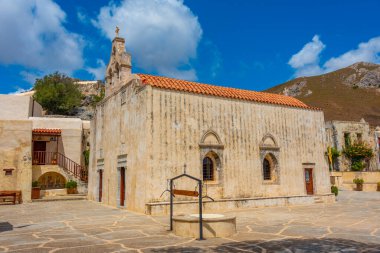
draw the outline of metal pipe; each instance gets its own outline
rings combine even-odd
[[[199,188],[199,240],[203,240],[203,221],[202,208],[203,210],[202,201],[202,185],[201,181],[198,182]]]
[[[173,192],[172,194],[173,190],[173,180],[170,180],[170,231],[174,230],[173,229]]]

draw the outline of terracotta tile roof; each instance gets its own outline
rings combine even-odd
[[[61,129],[54,129],[40,128],[36,128],[38,129],[33,129],[33,134],[45,134],[56,135],[60,135],[61,133]]]
[[[310,107],[297,99],[293,97],[269,93],[238,89],[212,85],[193,82],[171,78],[156,76],[145,74],[137,74],[141,79],[143,84],[150,85],[154,87],[194,93],[214,96],[237,99],[273,104],[309,109],[320,110],[317,108]]]

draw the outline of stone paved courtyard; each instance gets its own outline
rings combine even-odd
[[[70,201],[35,203],[20,205],[0,205],[0,252],[152,252],[332,252],[380,252],[380,192],[365,193],[361,192],[341,192],[337,204],[318,204],[307,206],[279,207],[260,208],[235,212],[238,224],[238,234],[228,238],[208,239],[200,242],[194,239],[177,237],[167,231],[168,227],[168,217],[152,217],[107,207],[88,201]]]

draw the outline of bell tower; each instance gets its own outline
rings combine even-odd
[[[131,55],[125,51],[125,39],[120,37],[119,36],[119,27],[116,27],[115,33],[115,37],[112,42],[112,50],[110,60],[107,66],[105,75],[106,79],[105,94],[106,97],[121,88],[130,79],[131,75],[131,69],[132,65],[131,60]]]

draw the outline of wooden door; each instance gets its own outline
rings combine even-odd
[[[125,169],[123,166],[120,170],[120,206],[124,206],[125,202],[124,204],[125,198]]]
[[[103,185],[102,187],[103,181],[103,170],[99,170],[99,202],[102,202],[102,191]]]
[[[46,142],[44,141],[34,141],[33,144],[33,163],[40,164],[45,164],[46,152]]]
[[[313,169],[311,168],[305,168],[305,179],[306,191],[308,195],[312,195],[314,194],[313,183]]]

